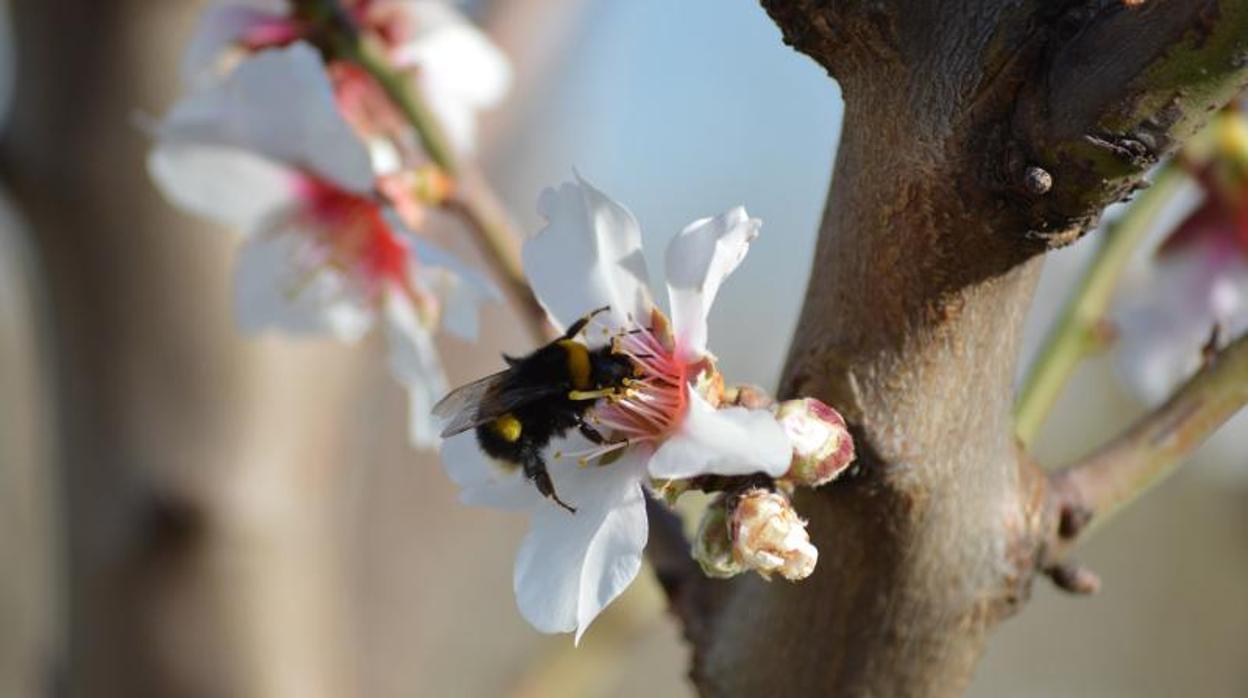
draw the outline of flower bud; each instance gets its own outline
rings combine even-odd
[[[759,387],[747,384],[727,387],[724,392],[724,404],[739,406],[749,409],[767,409],[772,407],[775,401],[766,391]]]
[[[699,564],[706,575],[713,578],[727,578],[742,573],[745,569],[735,558],[727,508],[724,497],[720,495],[709,504],[703,515],[693,546],[693,557]]]
[[[776,412],[776,418],[784,430],[793,447],[793,458],[789,469],[784,478],[801,485],[816,487],[832,481],[844,471],[854,459],[854,444],[843,417],[833,408],[813,397],[782,402]]]
[[[818,550],[811,544],[803,521],[797,515],[789,501],[780,494],[761,489],[753,489],[741,494],[732,510],[730,521],[734,557],[737,562],[767,578],[775,572],[790,580],[804,579],[814,571],[818,556]]]

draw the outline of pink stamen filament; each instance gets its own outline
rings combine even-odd
[[[309,257],[313,264],[335,269],[347,275],[362,290],[372,303],[380,303],[387,288],[399,288],[423,314],[436,311],[436,300],[418,288],[412,276],[414,257],[408,243],[393,229],[385,218],[381,205],[372,198],[342,189],[331,183],[311,175],[303,174],[295,183],[304,207],[302,214],[308,229],[313,232],[314,238],[310,241],[316,253]]]
[[[591,420],[596,429],[611,436],[612,441],[580,452],[563,454],[568,457],[575,457],[583,465],[624,448],[640,443],[660,441],[675,429],[684,415],[687,404],[687,381],[689,368],[650,328],[637,331],[618,333],[614,338],[615,350],[633,361],[643,375],[631,380],[620,395],[606,399],[595,408]]]

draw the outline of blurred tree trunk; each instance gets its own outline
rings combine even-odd
[[[61,658],[59,608],[61,576],[57,574],[61,551],[55,524],[56,494],[49,423],[52,411],[46,350],[46,328],[40,317],[46,303],[26,237],[28,231],[12,209],[7,196],[0,196],[0,397],[0,524],[0,648],[0,696],[32,696],[49,694],[55,665]]]
[[[251,342],[237,336],[228,313],[231,237],[178,218],[154,193],[142,166],[147,140],[135,125],[135,111],[161,112],[174,97],[175,64],[197,7],[190,2],[19,0],[13,4],[20,70],[15,109],[0,161],[7,182],[31,223],[50,289],[59,411],[56,422],[68,542],[68,658],[63,678],[68,694],[102,696],[333,696],[349,694],[350,668],[342,638],[350,637],[340,592],[334,497],[338,466],[345,458],[341,426],[355,370],[345,351],[320,346]]]

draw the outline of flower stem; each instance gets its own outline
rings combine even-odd
[[[1030,369],[1015,408],[1016,436],[1025,447],[1030,446],[1079,363],[1105,347],[1108,335],[1104,328],[1104,318],[1115,289],[1131,255],[1149,231],[1150,225],[1164,206],[1176,194],[1184,178],[1181,170],[1172,159],[1159,169],[1151,184],[1105,232],[1105,238]]]

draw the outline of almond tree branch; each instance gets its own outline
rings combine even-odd
[[[1020,470],[1012,407],[1022,322],[1034,293],[1040,252],[1080,237],[1108,205],[1121,199],[1248,82],[1248,0],[1014,0],[762,0],[787,42],[811,56],[838,79],[845,99],[842,136],[805,300],[778,397],[810,394],[838,408],[852,426],[859,455],[856,473],[796,499],[824,562],[812,577],[795,586],[739,578],[714,584],[704,642],[697,643],[694,679],[710,695],[958,695],[967,684],[993,627],[1023,606],[1038,557]]]
[[[1171,160],[1159,169],[1151,185],[1140,194],[1123,215],[1105,230],[1103,240],[1030,369],[1015,407],[1016,435],[1025,447],[1030,446],[1079,363],[1105,348],[1112,331],[1105,326],[1105,316],[1118,283],[1131,256],[1148,232],[1156,216],[1178,191],[1183,178],[1181,169]]]
[[[1244,335],[1217,354],[1164,404],[1138,421],[1124,433],[1083,460],[1051,474],[1052,494],[1060,514],[1055,548],[1059,550],[1084,537],[1153,486],[1172,474],[1189,454],[1248,402],[1248,335]]]

